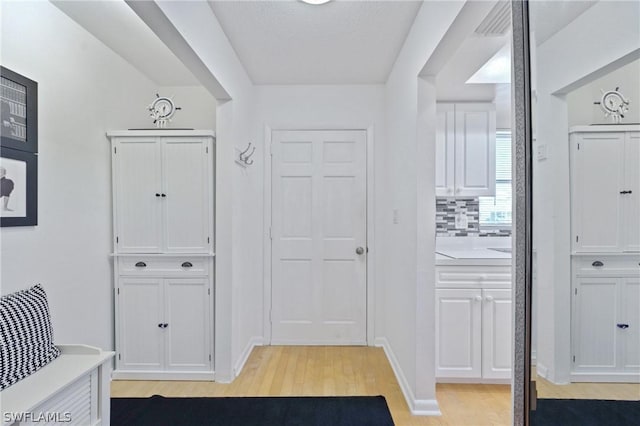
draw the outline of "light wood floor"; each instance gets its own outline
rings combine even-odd
[[[230,384],[210,382],[164,381],[112,381],[112,397],[146,397],[155,394],[172,397],[199,396],[272,396],[379,395],[385,396],[396,425],[405,426],[449,425],[456,426],[510,425],[511,421],[511,406],[510,385],[463,385],[439,384],[436,389],[438,402],[443,415],[439,417],[412,416],[408,408],[386,356],[381,348],[363,347],[327,347],[266,346],[255,348],[239,377]]]
[[[511,424],[511,391],[509,385],[441,384],[436,385],[437,399],[443,416],[437,417],[424,417],[411,415],[389,363],[382,349],[369,347],[326,347],[266,346],[255,348],[239,377],[231,384],[208,382],[174,381],[112,381],[112,397],[146,397],[156,394],[172,397],[201,396],[275,396],[384,395],[397,426],[421,426],[440,425],[463,426],[506,425]],[[538,377],[538,397],[543,398],[571,398],[640,400],[640,384],[580,383],[558,386]]]

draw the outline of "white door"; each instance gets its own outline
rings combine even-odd
[[[495,105],[487,103],[455,104],[455,196],[495,196],[495,148],[496,128]]]
[[[579,252],[603,252],[620,251],[623,245],[621,232],[622,200],[624,196],[620,192],[624,190],[624,133],[594,133],[582,135],[573,143],[571,148],[574,153],[574,161],[572,165],[575,169],[573,175],[572,211],[576,234],[573,238],[574,249]]]
[[[161,370],[164,363],[163,335],[163,289],[162,280],[158,278],[121,278],[119,282],[118,303],[119,329],[118,368],[124,370]]]
[[[482,294],[480,289],[436,289],[436,377],[447,378],[480,378],[482,373],[481,368],[481,344],[482,333],[481,326]]]
[[[630,132],[626,134],[625,149],[625,184],[624,191],[631,191],[630,193],[622,194],[622,204],[624,209],[623,232],[626,238],[624,251],[632,251],[636,252],[640,251],[640,147],[640,132]]]
[[[489,290],[483,290],[482,327],[483,342],[482,355],[482,378],[501,379],[507,379],[511,377],[512,339],[511,329],[512,319],[512,290],[502,289],[493,289]]]
[[[618,361],[617,356],[619,334],[616,325],[619,317],[618,310],[618,278],[606,278],[580,278],[576,280],[576,285],[574,289],[573,342],[573,350],[575,358],[573,365],[573,372],[597,372],[616,371]]]
[[[454,104],[442,103],[437,103],[436,143],[435,153],[436,153],[435,165],[436,171],[436,196],[454,196],[455,162],[455,119]]]
[[[619,322],[616,324],[622,345],[620,366],[627,372],[640,372],[640,279],[635,278],[622,279],[620,300],[621,302]],[[624,324],[629,327],[624,328]]]
[[[152,137],[146,138],[137,137],[133,138],[119,138],[114,145],[113,159],[114,169],[114,184],[116,188],[116,245],[120,253],[142,252],[147,253],[157,253],[162,250],[161,217],[161,204],[162,200],[160,151],[158,139]]]
[[[162,138],[162,165],[163,169],[162,196],[161,200],[164,208],[165,225],[164,229],[166,252],[175,252],[200,253],[208,251],[209,226],[208,221],[209,198],[213,195],[207,194],[208,188],[209,164],[212,160],[208,152],[207,139],[203,138]]]
[[[211,335],[208,280],[204,278],[191,278],[187,279],[167,278],[165,282],[165,308],[164,325],[166,356],[165,368],[169,371],[210,371],[211,359],[210,339]]]
[[[272,304],[271,316],[273,344],[366,344],[366,131],[273,131],[272,138]]]

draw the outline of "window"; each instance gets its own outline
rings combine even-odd
[[[512,223],[512,182],[511,159],[512,154],[511,147],[511,131],[498,131],[496,134],[496,197],[479,197],[480,222],[480,226],[510,227]]]

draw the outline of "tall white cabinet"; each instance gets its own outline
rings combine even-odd
[[[112,377],[119,379],[214,380],[213,353],[214,192],[215,136],[211,130],[136,130],[131,131],[114,131],[107,134],[111,142],[113,197],[113,230],[116,319],[116,368]]]
[[[437,103],[436,145],[436,195],[449,197],[460,196],[495,196],[495,152],[496,124],[495,105],[490,103]]]
[[[572,128],[570,134],[571,164],[572,294],[572,381],[640,382],[640,142],[640,125],[608,125],[604,126],[581,126]]]

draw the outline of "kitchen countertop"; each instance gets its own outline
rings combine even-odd
[[[437,266],[452,265],[491,266],[511,266],[511,239],[502,237],[484,238],[470,238],[450,237],[448,238],[437,238],[436,245],[435,262]]]

